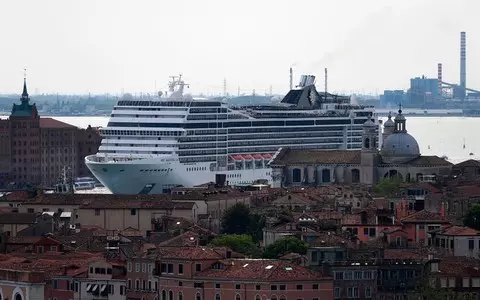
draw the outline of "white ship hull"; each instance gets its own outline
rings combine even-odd
[[[210,171],[210,163],[204,163],[182,164],[177,160],[169,162],[163,161],[159,158],[148,158],[121,162],[117,161],[101,162],[95,162],[94,155],[86,157],[85,161],[87,166],[97,179],[114,194],[158,194],[165,193],[167,189],[178,186],[191,187],[211,182],[215,182],[216,178],[216,174],[225,174],[228,184],[233,185],[243,185],[250,184],[256,180],[261,179],[267,180],[271,183],[271,168],[221,171]]]

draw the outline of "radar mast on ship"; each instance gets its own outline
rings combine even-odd
[[[171,80],[168,85],[169,86],[170,98],[183,98],[183,93],[185,85],[188,89],[190,84],[186,84],[182,79],[182,74],[178,75],[180,76],[170,76]]]

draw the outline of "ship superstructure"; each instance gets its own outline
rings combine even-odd
[[[100,131],[104,138],[97,154],[86,157],[86,164],[99,181],[116,194],[163,193],[176,186],[190,187],[211,181],[223,182],[233,185],[244,185],[260,179],[271,181],[271,171],[267,164],[279,148],[288,147],[295,149],[361,149],[362,124],[370,117],[378,124],[373,107],[351,105],[349,97],[317,92],[314,84],[315,76],[303,75],[297,87],[289,91],[281,102],[268,105],[252,105],[230,108],[226,99],[195,99],[183,93],[187,85],[180,76],[172,78],[169,93],[154,99],[136,99],[127,96],[120,99],[113,109],[108,125]]]

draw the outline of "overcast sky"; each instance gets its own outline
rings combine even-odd
[[[407,89],[411,77],[424,75],[435,77],[437,62],[443,62],[444,81],[456,83],[459,79],[459,47],[460,31],[467,31],[467,86],[480,89],[480,29],[478,17],[480,0],[339,0],[335,1],[229,0],[134,0],[128,1],[114,0],[50,1],[26,0],[16,1],[0,0],[0,93],[20,92],[24,66],[27,66],[27,76],[31,92],[85,93],[153,92],[157,83],[157,89],[165,89],[168,76],[183,73],[185,80],[190,83],[192,92],[219,93],[223,90],[223,79],[227,78],[228,91],[236,94],[238,85],[244,93],[250,93],[255,87],[257,94],[263,94],[271,85],[274,93],[285,93],[288,89],[288,68],[293,65],[296,83],[301,72],[317,75],[317,87],[323,90],[324,68],[329,67],[329,91],[381,92],[385,89]]]

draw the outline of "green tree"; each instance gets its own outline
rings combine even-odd
[[[307,243],[298,239],[294,237],[286,237],[278,240],[264,248],[263,257],[266,258],[276,259],[286,254],[291,253],[306,254],[308,247]]]
[[[252,236],[244,234],[240,235],[233,234],[231,235],[223,235],[216,238],[211,241],[210,246],[215,247],[227,247],[234,251],[248,256],[254,258],[260,257],[261,251],[257,244],[253,240]]]
[[[241,203],[237,203],[226,210],[222,218],[221,224],[223,232],[227,234],[246,234],[250,226],[251,217],[250,216],[250,210],[245,204]]]
[[[469,227],[474,228],[478,230],[480,229],[480,205],[477,204],[473,206],[472,207],[468,212],[464,219],[464,225]]]
[[[442,288],[432,287],[426,280],[414,294],[412,298],[414,299],[429,300],[443,300],[447,299],[456,300],[465,299],[461,293],[457,293],[451,290],[452,289]]]
[[[375,194],[376,193],[380,195],[380,196],[389,197],[393,196],[398,193],[400,189],[400,185],[402,184],[402,180],[400,176],[392,176],[394,177],[385,178],[380,180],[374,187]]]
[[[263,229],[265,226],[265,216],[258,214],[252,214],[249,208],[245,204],[241,203],[238,203],[226,210],[222,218],[221,223],[223,233],[230,234],[248,234],[252,236],[255,241],[261,240],[263,235]]]

